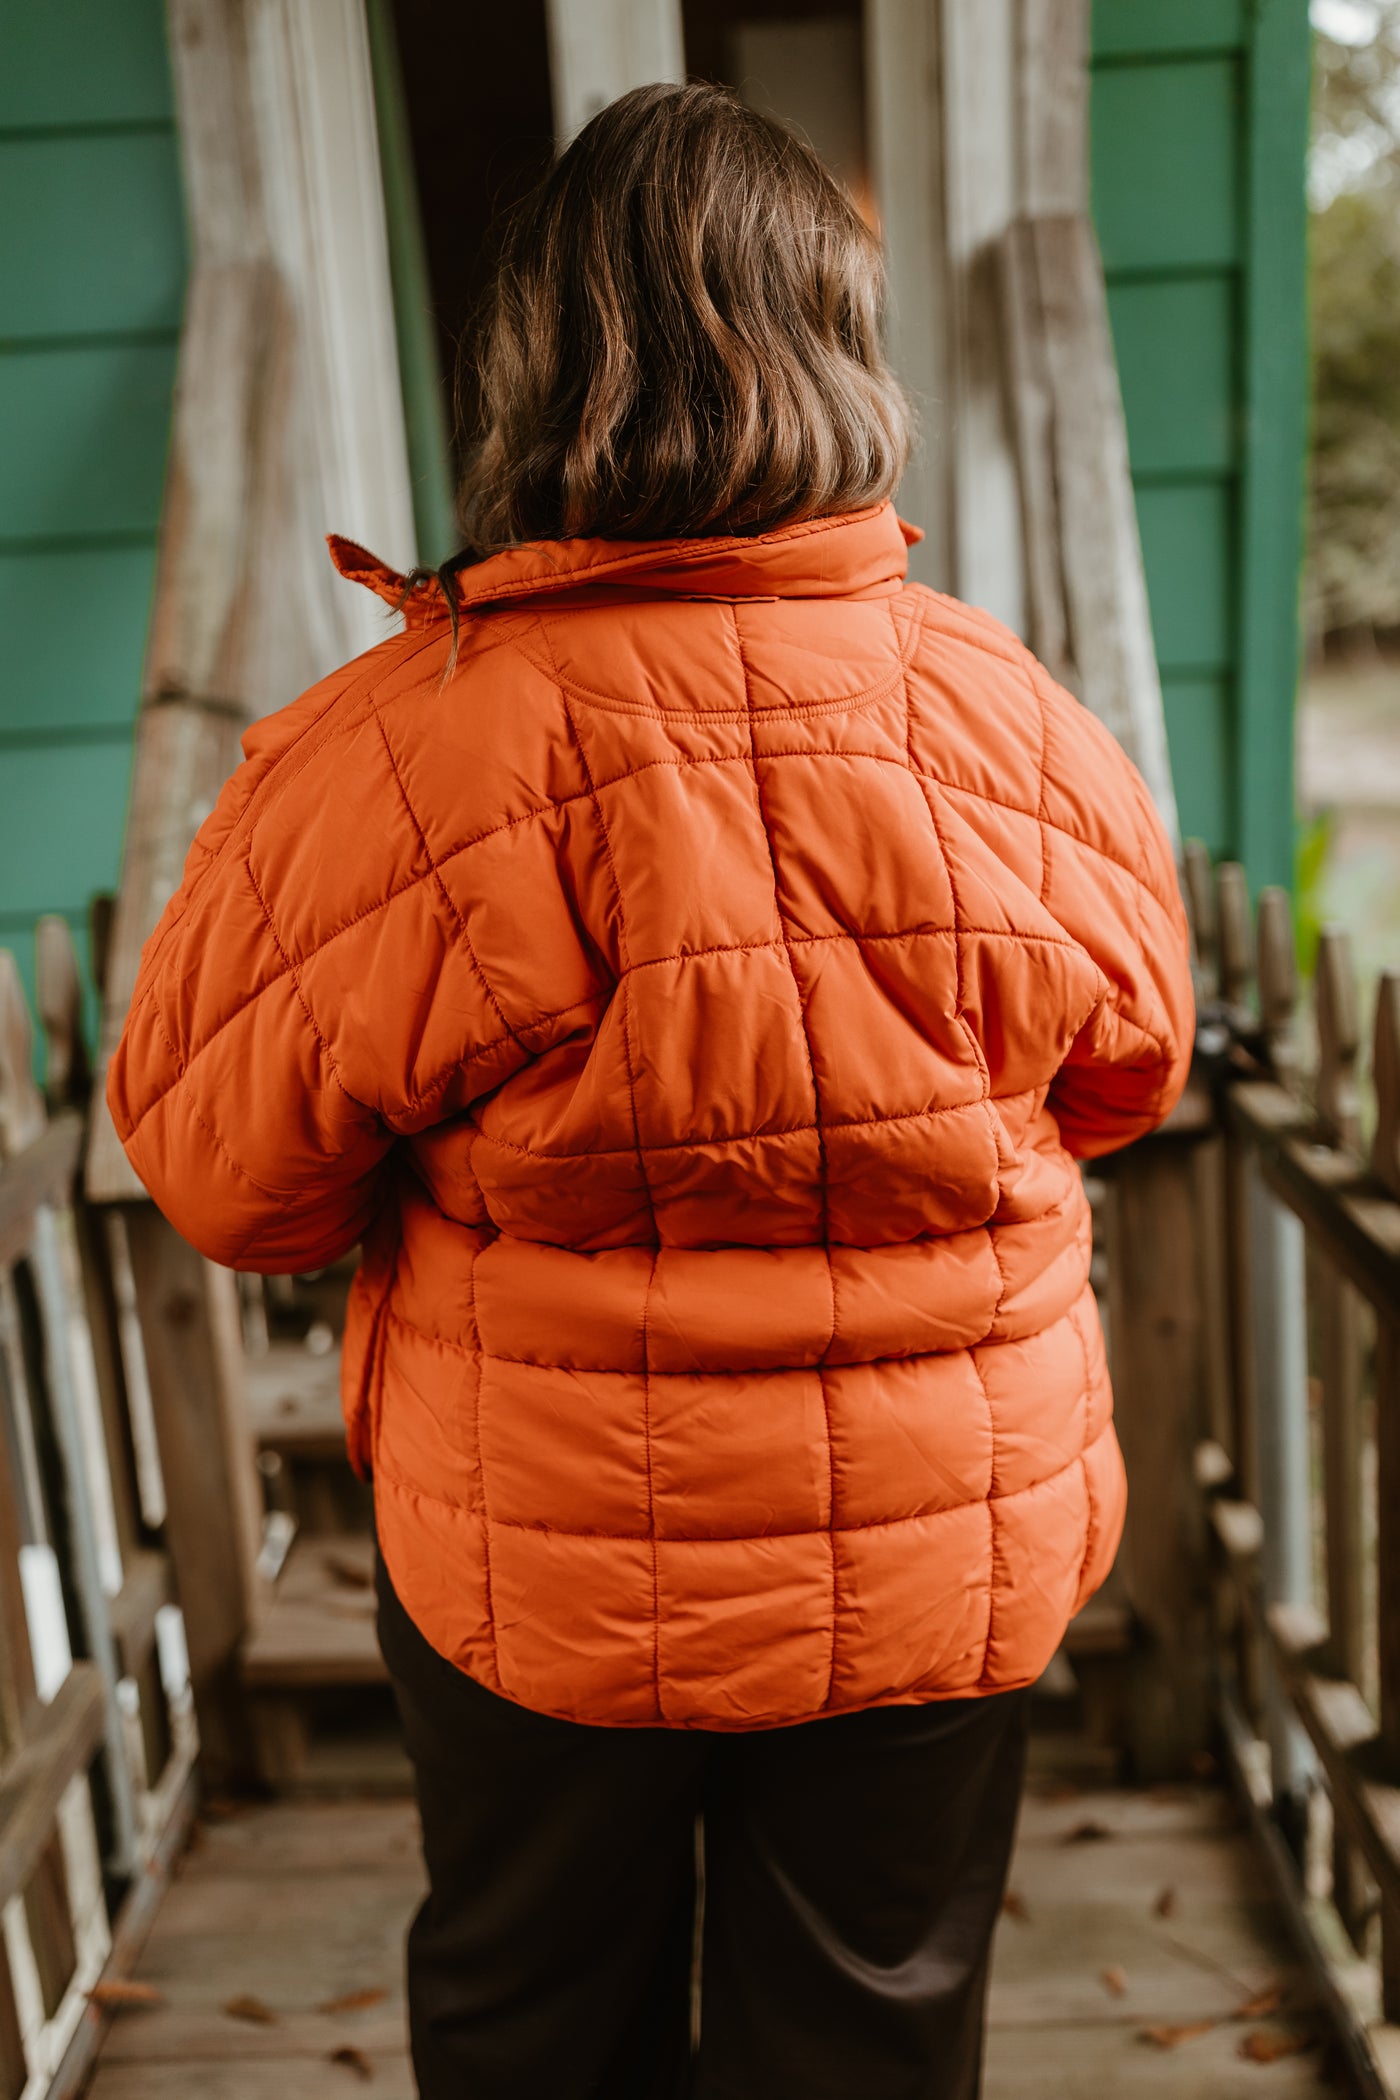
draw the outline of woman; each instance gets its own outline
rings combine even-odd
[[[332,543],[339,567],[405,612],[405,630],[255,729],[148,950],[108,1092],[132,1162],[180,1230],[217,1261],[270,1272],[317,1268],[363,1241],[343,1351],[350,1455],[375,1486],[383,1639],[417,1771],[431,1893],[409,1937],[413,2057],[424,2096],[905,2096],[958,2100],[978,2092],[984,1983],[1021,1783],[1027,1691],[1114,1557],[1125,1495],[1089,1273],[1090,1223],[1075,1163],[1152,1129],[1181,1089],[1193,1034],[1186,933],[1170,851],[1142,783],[1115,743],[993,619],[904,581],[908,539],[888,502],[907,456],[907,409],[879,349],[879,252],[847,198],[801,143],[713,88],[652,87],[629,94],[590,123],[513,225],[480,355],[482,435],[462,493],[467,553],[408,585],[352,545]],[[695,1818],[703,1810],[704,1904],[699,2054],[687,2042]]]

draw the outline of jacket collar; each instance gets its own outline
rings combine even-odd
[[[459,604],[465,611],[563,593],[614,591],[705,598],[818,598],[892,594],[904,583],[908,547],[923,536],[917,529],[902,523],[889,502],[850,513],[800,523],[749,537],[729,536],[698,540],[630,541],[591,539],[529,542],[459,570],[456,579]],[[402,600],[409,625],[421,625],[446,614],[435,578],[422,582],[404,600],[405,579],[355,543],[333,534],[327,542],[337,570],[395,606]]]

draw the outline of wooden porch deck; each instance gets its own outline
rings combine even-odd
[[[1031,1782],[996,1956],[986,2100],[1082,2100],[1091,2095],[1223,2100],[1307,2100],[1343,2089],[1328,2081],[1309,2017],[1306,1983],[1292,1960],[1249,1837],[1223,1790],[1201,1786],[1136,1791],[1079,1787],[1045,1776]],[[338,2100],[363,2088],[376,2100],[411,2100],[413,2086],[404,2044],[400,1941],[421,1886],[414,1811],[403,1799],[251,1805],[200,1823],[133,1973],[161,1993],[160,2002],[116,2014],[101,2052],[88,2100]]]

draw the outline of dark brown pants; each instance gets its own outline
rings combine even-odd
[[[586,1727],[525,1711],[477,1685],[436,1654],[409,1619],[380,1565],[379,1630],[416,1773],[430,1891],[408,1934],[408,1990],[413,2059],[422,2100],[976,2100],[979,2086],[989,1941],[999,1914],[1023,1775],[1026,1694],[876,1710],[747,1735]],[[691,2057],[690,2020],[697,1817],[703,1817],[704,1872],[701,2041]]]

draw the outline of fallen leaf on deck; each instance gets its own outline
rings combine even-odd
[[[1140,2029],[1140,2038],[1154,2047],[1165,2050],[1174,2049],[1211,2031],[1216,2023],[1210,2019],[1186,2023],[1153,2025]]]
[[[316,2008],[319,2013],[329,2015],[369,2008],[384,2001],[388,1994],[384,1988],[362,1988],[320,2003]]]
[[[1281,1985],[1273,1985],[1256,1993],[1234,2009],[1231,2017],[1236,2020],[1264,2019],[1277,2011],[1283,2002],[1284,1991]]]
[[[1128,1981],[1125,1973],[1121,1967],[1113,1965],[1103,1970],[1101,1979],[1106,1990],[1115,1997],[1124,1995],[1128,1989]]]
[[[1304,2053],[1313,2046],[1313,2038],[1306,2032],[1259,2029],[1246,2036],[1240,2043],[1238,2052],[1241,2057],[1260,2064],[1270,2064],[1288,2057]]]
[[[244,1993],[225,2002],[221,2009],[226,2016],[254,2024],[270,2025],[278,2023],[280,2016],[257,1997]]]
[[[1177,1906],[1177,1894],[1175,1888],[1170,1886],[1162,1889],[1155,1901],[1153,1908],[1156,1916],[1166,1919],[1172,1918],[1176,1914]]]
[[[89,2001],[103,2010],[113,2010],[128,2007],[153,2006],[164,2002],[164,1993],[155,1985],[131,1979],[109,1978],[97,1982],[86,1992]]]
[[[1071,1843],[1096,1842],[1112,1838],[1116,1833],[1108,1826],[1095,1820],[1086,1820],[1070,1829],[1066,1834],[1064,1842]]]
[[[373,2068],[367,2056],[360,2050],[352,2046],[342,2046],[328,2052],[327,2061],[341,2066],[351,2071],[363,2082],[371,2081],[374,2075]]]

